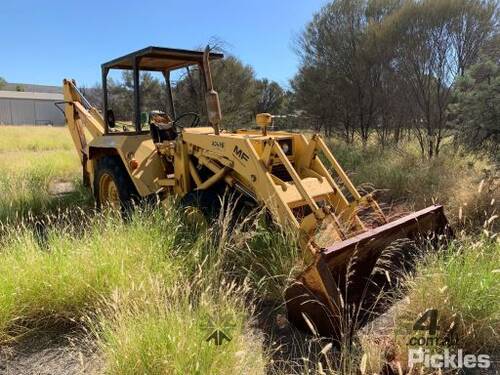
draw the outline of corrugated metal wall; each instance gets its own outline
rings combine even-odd
[[[0,98],[0,124],[9,125],[44,125],[48,124],[57,125],[62,125],[65,123],[63,114],[56,108],[54,104],[57,101],[45,100],[17,99],[4,98]]]
[[[12,118],[10,108],[10,100],[0,99],[0,124],[8,124],[12,123]]]
[[[55,101],[47,101],[35,100],[35,109],[37,122],[35,124],[39,124],[40,122],[49,121],[54,125],[64,125],[65,121],[64,116],[60,110],[54,105]]]

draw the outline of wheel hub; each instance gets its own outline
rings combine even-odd
[[[105,173],[101,177],[99,184],[99,195],[101,204],[109,206],[115,209],[120,209],[120,200],[119,195],[118,188],[113,178],[109,174]]]

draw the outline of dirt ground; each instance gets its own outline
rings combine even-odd
[[[84,332],[64,328],[56,330],[48,330],[24,337],[13,344],[0,346],[0,375],[52,375],[101,374],[103,370],[103,362],[94,343]],[[269,373],[295,373],[301,369],[305,357],[314,364],[322,358],[321,352],[329,341],[320,339],[312,341],[309,335],[292,328],[284,315],[268,306],[262,306],[263,310],[258,319],[254,328],[265,333],[265,345],[272,350],[273,361],[268,369]],[[369,331],[371,335],[386,336],[393,324],[393,311],[392,309],[368,325],[361,331]],[[498,357],[494,357],[491,369],[471,370],[460,373],[467,375],[499,375],[499,366]],[[333,357],[340,355],[332,352]],[[384,371],[381,373],[397,373]]]
[[[14,344],[0,347],[0,374],[5,375],[56,375],[93,374],[101,373],[102,362],[97,354],[97,350],[87,338],[81,332],[62,332],[58,330],[37,333],[19,340]]]
[[[50,195],[55,196],[59,196],[71,193],[75,191],[75,187],[74,183],[70,181],[60,180],[55,180],[50,182],[48,189]]]

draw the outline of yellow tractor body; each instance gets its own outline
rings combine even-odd
[[[310,321],[321,334],[339,337],[341,320],[346,303],[358,303],[362,298],[362,286],[369,282],[373,268],[382,251],[394,241],[403,238],[415,239],[430,233],[445,233],[446,219],[441,206],[433,206],[390,223],[372,196],[360,194],[319,134],[308,138],[302,134],[282,131],[267,131],[273,117],[269,114],[258,114],[256,123],[262,129],[227,131],[220,129],[221,114],[218,96],[212,85],[209,61],[223,56],[204,52],[149,47],[103,65],[104,115],[88,103],[72,80],[64,80],[65,112],[67,124],[82,162],[84,181],[93,191],[98,203],[118,205],[133,197],[147,197],[152,195],[184,197],[195,192],[203,192],[222,186],[238,192],[270,213],[275,221],[298,232],[301,246],[309,265],[285,292],[290,320],[301,326]],[[134,92],[135,120],[117,132],[114,115],[110,108],[106,90],[107,74],[110,69],[127,69],[132,71],[135,84],[138,88],[140,70],[161,71],[167,80],[170,97],[170,113],[151,113],[147,131],[141,118],[139,89]],[[207,122],[205,126],[177,127],[177,119],[187,114],[176,116],[169,80],[170,70],[194,65],[203,81]],[[345,294],[345,279],[353,255],[357,258],[358,279]]]

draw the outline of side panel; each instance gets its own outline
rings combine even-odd
[[[149,134],[140,135],[106,135],[98,137],[91,141],[89,145],[90,153],[90,158],[94,159],[96,154],[99,155],[99,149],[115,149],[121,158],[140,196],[144,197],[156,192],[161,188],[158,184],[159,179],[165,178],[165,173],[160,156],[157,152]],[[131,170],[128,162],[132,159],[138,160],[139,165],[137,169]]]

